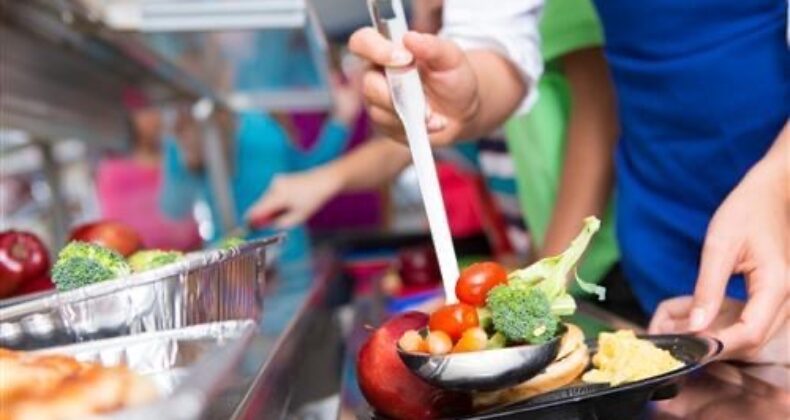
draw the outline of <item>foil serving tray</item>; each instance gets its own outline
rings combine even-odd
[[[155,269],[65,292],[54,292],[23,302],[0,308],[0,347],[22,350],[32,350],[98,339],[177,329],[195,325],[232,320],[259,320],[263,312],[263,301],[267,270],[266,251],[283,239],[279,235],[249,242],[226,250],[211,250],[187,255],[184,260]]]
[[[125,365],[137,373],[151,379],[157,389],[159,398],[148,404],[98,416],[100,418],[149,420],[154,419],[194,419],[204,417],[207,410],[228,390],[241,385],[242,375],[238,374],[244,353],[257,333],[257,324],[253,320],[240,321],[228,321],[191,326],[171,331],[159,331],[129,336],[112,338],[36,351],[41,354],[63,354],[72,356],[81,361],[98,363],[106,366]]]

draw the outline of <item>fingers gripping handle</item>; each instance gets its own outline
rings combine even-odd
[[[428,220],[434,246],[441,272],[446,299],[448,303],[456,302],[455,285],[459,276],[458,265],[432,152],[425,122],[426,104],[418,71],[412,66],[407,68],[389,68],[385,70],[391,94],[396,111],[404,126]],[[397,45],[402,45],[402,39],[407,30],[402,4],[400,0],[368,0],[371,17],[378,30]]]

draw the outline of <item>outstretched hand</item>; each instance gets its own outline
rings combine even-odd
[[[282,175],[275,178],[268,189],[247,212],[247,219],[254,223],[255,220],[270,219],[270,225],[280,229],[288,229],[303,223],[339,192],[339,185],[336,177],[325,175],[319,169],[311,171],[287,175]]]
[[[749,360],[759,356],[766,343],[774,339],[781,329],[786,329],[790,310],[790,266],[788,262],[788,242],[790,238],[790,210],[788,162],[790,149],[790,131],[786,127],[769,154],[754,166],[716,211],[709,225],[703,248],[699,273],[693,297],[671,299],[661,304],[656,313],[651,329],[664,332],[675,331],[712,332],[724,343],[725,357]],[[743,274],[747,284],[747,300],[741,306],[725,299],[725,289],[731,276],[738,273]]]

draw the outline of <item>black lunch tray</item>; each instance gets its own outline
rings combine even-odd
[[[648,402],[672,398],[677,395],[683,383],[687,377],[711,361],[720,353],[722,346],[720,342],[712,338],[686,335],[657,335],[641,337],[654,343],[657,347],[668,350],[673,356],[686,364],[681,368],[662,375],[613,387],[605,384],[587,384],[576,382],[567,386],[520,402],[484,410],[465,416],[455,418],[467,420],[481,419],[578,420],[622,420],[643,418],[647,413]],[[597,341],[587,340],[591,355],[597,351]],[[373,413],[370,418],[379,419],[386,419]]]

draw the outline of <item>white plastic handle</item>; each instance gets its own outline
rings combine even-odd
[[[414,66],[407,68],[389,68],[385,70],[396,111],[403,124],[414,164],[434,246],[440,269],[447,303],[453,303],[457,301],[455,294],[455,286],[459,276],[459,270],[456,256],[429,138],[425,123],[426,103],[418,71]],[[369,0],[368,3],[373,21],[381,32],[386,34],[396,45],[402,46],[402,39],[407,31],[406,22],[401,0],[390,0],[393,16],[383,20],[378,14],[377,0]]]

